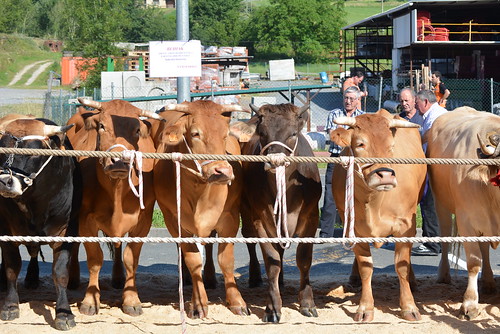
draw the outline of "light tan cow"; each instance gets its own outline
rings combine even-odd
[[[138,167],[138,161],[129,155],[122,158],[102,158],[84,157],[79,159],[83,177],[84,186],[79,229],[80,236],[92,237],[97,236],[99,230],[109,237],[122,237],[127,234],[131,237],[146,237],[151,227],[153,209],[155,200],[153,189],[153,159],[144,159],[141,172]],[[146,112],[125,101],[117,100],[102,103],[85,99],[79,99],[81,104],[95,109],[91,111],[82,108],[67,122],[75,124],[74,130],[68,132],[68,136],[75,150],[122,152],[126,150],[154,153],[155,149],[150,133],[151,125],[139,117],[143,116],[157,118],[156,114]],[[121,243],[114,245],[117,250],[113,268],[112,284],[116,288],[123,288],[123,299],[122,308],[125,313],[134,316],[142,314],[142,307],[137,291],[135,279],[142,243],[127,243],[123,253],[123,263],[121,257]],[[95,315],[99,312],[100,300],[99,273],[103,263],[103,253],[98,243],[85,243],[89,273],[89,282],[85,296],[80,307],[80,312],[87,315]],[[79,278],[78,257],[73,253],[71,272],[72,285],[78,284]],[[133,190],[140,191],[141,176],[143,187],[143,209]],[[122,272],[125,265],[126,276]]]
[[[356,164],[354,176],[354,202],[355,218],[354,229],[356,237],[413,237],[416,233],[416,211],[423,189],[426,171],[426,165],[398,164]],[[344,148],[341,155],[346,156],[381,158],[423,158],[424,154],[422,149],[420,136],[415,124],[408,122],[382,109],[374,114],[365,114],[354,117],[341,117],[333,121],[337,124],[348,125],[349,129],[339,128],[330,133],[331,140]],[[365,322],[373,320],[374,304],[371,283],[373,264],[369,243],[357,243],[354,247],[356,261],[353,266],[353,274],[350,280],[361,279],[362,291],[360,303],[354,319]],[[407,320],[419,320],[421,317],[410,288],[410,281],[414,278],[410,261],[411,243],[399,243],[395,244],[395,266],[400,282],[400,304],[402,317]],[[340,215],[344,220],[346,171],[342,166],[336,165],[333,173],[332,190]],[[344,222],[344,228],[348,230],[351,227]],[[355,277],[359,268],[359,278]],[[382,245],[376,243],[375,248]]]
[[[432,164],[430,168],[431,184],[435,197],[436,210],[440,221],[441,235],[451,235],[452,225],[452,213],[455,215],[458,236],[500,236],[500,192],[497,186],[493,185],[490,180],[499,183],[499,166],[481,166]],[[427,157],[435,158],[475,159],[480,158],[497,159],[500,155],[500,117],[486,112],[480,112],[468,107],[461,107],[438,118],[433,124],[426,137],[428,143]],[[469,278],[461,309],[461,317],[469,319],[475,318],[479,313],[477,284],[478,274],[482,264],[483,269],[482,274],[483,292],[495,292],[495,282],[489,261],[489,243],[472,243],[466,241],[463,245],[466,255]],[[438,281],[450,283],[448,256],[449,243],[443,243]],[[490,243],[493,248],[497,247],[499,243]]]
[[[234,162],[206,160],[192,161],[184,160],[182,164],[181,173],[181,237],[209,237],[214,229],[220,237],[235,237],[239,227],[239,206],[242,187],[241,172],[241,163]],[[169,105],[159,114],[167,121],[154,125],[154,136],[158,153],[175,152],[201,154],[240,154],[239,146],[235,137],[229,135],[229,124],[231,112],[243,110],[238,105],[220,105],[210,101],[200,100],[193,102],[185,102],[181,104]],[[159,160],[154,167],[155,189],[156,198],[165,218],[165,223],[171,235],[178,237],[178,230],[176,196],[176,174],[174,162],[169,160]],[[202,266],[201,257],[195,244],[182,243],[181,247],[186,265],[191,275],[193,287],[192,300],[189,317],[204,318],[208,312],[208,299],[202,277]],[[234,275],[234,244],[223,243],[218,245],[218,260],[225,280],[226,298],[229,309],[236,314],[249,314],[249,311],[237,287]]]

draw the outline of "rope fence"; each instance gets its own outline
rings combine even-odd
[[[211,237],[207,238],[197,237],[193,238],[143,237],[67,237],[37,236],[0,236],[0,242],[39,242],[43,243],[52,242],[107,242],[116,243],[120,242],[137,243],[247,243],[310,243],[314,244],[331,243],[383,243],[410,242],[414,243],[433,242],[500,242],[500,236],[446,237],[420,237],[352,238],[347,237],[339,238],[247,238],[240,237],[230,238]],[[421,164],[469,165],[476,166],[482,165],[495,166],[500,166],[500,159],[455,159],[433,158],[370,158],[354,157],[354,163]],[[272,162],[274,157],[258,155],[223,155],[201,154],[157,153],[142,153],[144,159],[177,160],[217,160],[259,162]],[[0,154],[12,154],[46,156],[65,156],[103,158],[119,158],[123,157],[123,152],[85,151],[81,150],[58,150],[42,149],[4,148],[0,148]],[[312,157],[284,156],[284,162],[342,163],[342,159],[338,157]]]

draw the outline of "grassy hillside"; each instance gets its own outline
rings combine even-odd
[[[365,0],[351,0],[345,2],[345,7],[347,15],[346,18],[347,24],[351,24],[362,20],[365,18],[381,13],[382,11],[386,11],[390,9],[400,5],[406,2],[402,0],[397,1]]]
[[[47,86],[48,75],[51,70],[60,73],[60,53],[51,52],[42,46],[42,41],[27,37],[18,35],[10,35],[0,34],[0,87],[6,87],[18,72],[22,70],[25,66],[40,61],[46,62],[53,61],[53,64],[46,68],[30,86],[24,85],[27,81],[36,70],[36,65],[27,71],[13,87],[24,88],[43,88]]]

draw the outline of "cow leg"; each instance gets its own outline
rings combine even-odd
[[[374,299],[373,299],[371,282],[373,271],[373,263],[369,244],[367,243],[355,244],[354,250],[359,271],[362,287],[361,297],[359,306],[354,317],[355,321],[369,322],[373,320],[374,316]]]
[[[437,283],[443,283],[450,284],[451,282],[450,268],[448,256],[449,253],[450,243],[446,243],[442,242],[441,245],[441,257],[438,270],[438,274]],[[437,201],[435,201],[435,206],[439,221],[440,229],[440,235],[444,237],[452,235],[452,228],[453,222],[452,217],[450,212],[446,209]]]
[[[80,282],[80,274],[79,253],[80,243],[73,243],[71,249],[71,256],[70,261],[69,274],[68,289],[73,290],[75,290],[79,288]]]
[[[80,309],[80,313],[87,315],[95,315],[99,312],[100,300],[99,275],[103,262],[103,253],[101,248],[98,243],[91,243],[89,242],[84,244],[87,256],[87,264],[89,272],[89,282],[84,299],[81,304]]]
[[[354,288],[358,288],[361,287],[361,280],[359,271],[358,262],[356,258],[355,258],[352,265],[351,269],[351,273],[349,277],[349,281],[348,282],[350,286]]]
[[[70,307],[67,295],[67,287],[69,279],[69,265],[72,245],[67,243],[59,244],[52,245],[53,249],[54,259],[52,269],[52,275],[56,291],[57,298],[56,303],[56,308],[55,327],[59,330],[68,330],[76,326],[75,319]]]
[[[125,271],[124,264],[122,258],[122,244],[120,244],[111,246],[112,248],[113,263],[112,272],[112,278],[111,282],[113,288],[118,289],[123,289],[125,284]]]
[[[312,287],[311,287],[309,274],[312,261],[313,244],[300,243],[297,247],[296,258],[297,267],[300,271],[299,307],[299,310],[302,315],[310,317],[318,317],[318,315],[314,301]]]
[[[421,320],[421,316],[417,307],[415,304],[410,285],[412,277],[412,269],[410,261],[412,243],[400,243],[395,244],[394,260],[396,271],[399,278],[400,288],[400,299],[401,315],[405,320],[412,321]]]
[[[7,287],[7,280],[6,275],[5,262],[3,258],[3,252],[2,254],[0,268],[0,291],[6,291]]]
[[[140,254],[143,243],[128,243],[124,250],[123,257],[123,264],[125,265],[126,277],[125,285],[123,291],[123,301],[122,308],[124,313],[133,316],[138,316],[143,313],[140,299],[139,298],[136,285],[136,275]]]
[[[261,243],[262,254],[263,254],[268,280],[268,299],[264,317],[262,321],[266,322],[279,323],[281,316],[282,300],[280,295],[279,278],[281,267],[280,254],[276,248],[281,246],[267,243]]]
[[[251,288],[259,287],[263,285],[262,275],[261,272],[260,263],[257,256],[256,249],[256,244],[246,244],[249,255],[249,273],[248,286]]]
[[[482,257],[481,286],[481,293],[494,295],[496,292],[496,284],[493,273],[491,268],[489,252],[490,245],[489,243],[481,242],[479,244],[481,252]]]
[[[249,315],[250,312],[237,287],[234,275],[234,243],[222,243],[218,245],[218,263],[224,277],[226,296],[226,301],[231,312],[238,315]]]
[[[19,298],[17,290],[17,279],[22,266],[21,258],[18,246],[12,244],[8,242],[1,243],[2,257],[4,261],[6,282],[6,286],[7,290],[4,302],[0,312],[0,319],[6,321],[15,320],[13,319],[19,318]]]
[[[206,289],[215,289],[217,285],[217,282],[215,269],[213,255],[213,244],[209,243],[205,245],[205,263],[203,271],[203,278],[204,284]],[[210,236],[215,237],[217,232],[213,231]]]
[[[478,301],[479,297],[478,292],[478,276],[481,265],[481,253],[479,243],[467,243],[463,243],[467,259],[468,279],[468,283],[466,291],[464,295],[463,303],[460,312],[460,318],[470,320],[478,316],[480,312]]]
[[[194,318],[205,318],[208,314],[208,299],[202,278],[202,261],[197,246],[194,244],[180,244],[186,265],[191,275],[193,285],[192,300],[189,317]]]
[[[34,289],[38,288],[39,284],[39,273],[38,256],[30,257],[30,261],[28,265],[27,272],[24,282],[24,284],[25,288],[30,289]]]

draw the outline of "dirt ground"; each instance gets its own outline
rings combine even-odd
[[[298,281],[295,277],[285,278],[285,286],[282,291],[283,305],[281,322],[277,324],[267,324],[262,322],[267,291],[266,286],[250,290],[243,279],[238,281],[240,289],[252,313],[250,316],[235,316],[225,307],[223,285],[220,281],[217,289],[208,291],[210,304],[208,319],[187,319],[186,333],[229,333],[236,330],[238,334],[271,333],[344,333],[380,333],[387,331],[394,333],[437,333],[441,334],[460,333],[500,333],[500,294],[480,297],[481,315],[470,321],[457,319],[466,283],[466,277],[455,277],[452,285],[436,284],[434,276],[417,276],[418,290],[413,294],[422,316],[422,321],[408,322],[399,318],[399,284],[396,276],[385,274],[373,278],[373,288],[376,308],[373,323],[357,323],[353,321],[360,293],[347,287],[348,277],[344,275],[311,277],[319,316],[315,318],[304,317],[298,311],[297,297]],[[138,273],[138,288],[144,311],[143,315],[136,317],[125,315],[120,308],[121,291],[111,288],[109,275],[101,278],[102,295],[100,313],[95,316],[84,316],[78,310],[78,306],[83,297],[87,281],[83,280],[79,290],[68,292],[73,312],[76,316],[77,326],[71,329],[71,333],[107,333],[111,334],[136,333],[182,333],[179,309],[177,276]],[[36,290],[25,290],[20,280],[19,287],[21,303],[20,318],[13,321],[0,323],[1,333],[58,333],[54,326],[54,287],[50,277],[44,276],[40,287]],[[186,309],[189,305],[191,288],[185,287]],[[5,297],[5,293],[0,293],[0,301]]]

